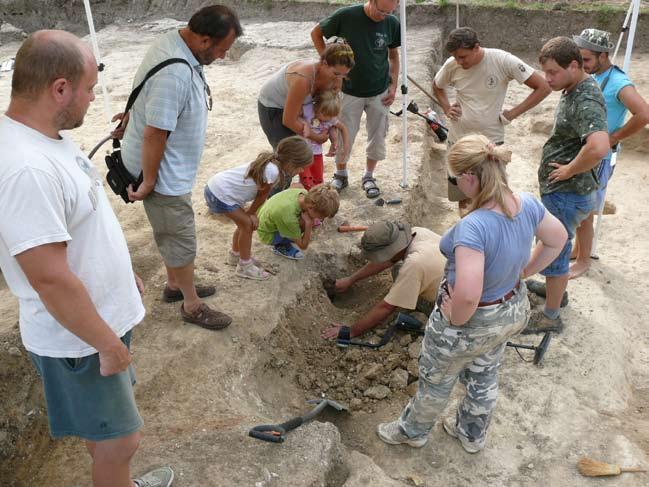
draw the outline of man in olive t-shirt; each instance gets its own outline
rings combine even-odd
[[[562,93],[555,115],[555,124],[549,139],[544,146],[538,176],[542,201],[547,210],[561,221],[568,233],[568,240],[558,257],[540,273],[546,277],[546,302],[542,312],[532,314],[528,326],[522,333],[560,332],[563,328],[560,312],[560,304],[569,279],[569,260],[572,248],[571,241],[579,224],[595,209],[598,183],[595,171],[601,159],[607,155],[609,147],[606,106],[597,82],[583,70],[583,60],[578,46],[568,37],[556,37],[547,42],[542,48],[539,59],[542,69],[551,88]],[[541,291],[542,283],[528,280],[528,288],[533,292]]]
[[[348,129],[352,146],[359,129],[362,113],[366,112],[366,124],[368,135],[366,151],[366,170],[362,179],[362,186],[369,198],[377,197],[380,193],[373,174],[378,161],[386,158],[385,140],[387,133],[389,109],[395,98],[399,68],[400,25],[398,19],[391,14],[398,4],[397,0],[368,0],[365,4],[341,8],[315,26],[311,33],[312,42],[320,55],[326,47],[324,39],[334,37],[344,38],[354,52],[355,64],[343,84],[343,105],[340,119]],[[335,189],[340,191],[348,185],[346,163],[342,158],[342,151],[338,151],[336,158],[336,171],[332,183]]]

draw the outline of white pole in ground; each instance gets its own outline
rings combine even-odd
[[[460,1],[458,0],[456,3],[456,28],[457,30],[460,26],[460,22],[459,20],[460,14]]]
[[[627,74],[630,68],[633,45],[637,24],[640,7],[640,0],[633,0],[624,22],[622,36],[625,29],[628,24],[629,14],[632,10],[631,23],[627,42],[623,67],[623,71]],[[592,246],[591,257],[598,259],[597,249],[600,232],[606,193],[605,188],[601,206],[598,209],[597,221]],[[617,156],[622,146],[618,144],[617,152],[613,153],[611,157],[611,167],[614,167],[617,161]],[[615,59],[622,38],[621,36],[612,59]]]
[[[634,1],[632,0],[627,11],[623,24],[622,29],[619,35],[615,50],[613,55],[610,62],[614,63],[626,31],[629,24],[629,22],[633,9],[634,5]]]
[[[402,101],[402,145],[403,149],[402,164],[403,173],[400,185],[403,188],[408,188],[408,182],[408,115],[407,107],[408,105],[408,66],[407,62],[406,23],[406,0],[400,1],[400,18],[401,44],[401,76],[403,100]]]
[[[84,3],[91,41],[94,54],[99,70],[98,74],[98,78],[102,91],[104,111],[104,115],[107,124],[110,124],[111,116],[110,102],[108,93],[106,88],[103,69],[103,65],[101,61],[92,14],[89,2],[89,0],[84,0]]]

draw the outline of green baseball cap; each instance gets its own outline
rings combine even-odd
[[[384,221],[372,224],[365,232],[361,240],[361,248],[364,257],[371,262],[376,263],[381,263],[390,261],[394,256],[409,245],[412,240],[411,228],[409,224],[405,223]]]
[[[579,48],[586,49],[596,52],[610,52],[614,50],[614,45],[610,40],[610,33],[606,31],[590,28],[588,29],[584,29],[579,36],[573,36],[573,40]]]

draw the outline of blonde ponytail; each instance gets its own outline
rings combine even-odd
[[[494,145],[485,136],[474,134],[460,138],[450,149],[447,158],[449,167],[454,174],[473,173],[480,179],[480,192],[472,201],[468,211],[469,213],[481,207],[487,202],[493,200],[499,205],[506,216],[512,219],[514,215],[506,203],[506,196],[513,194],[509,187],[505,167],[511,160],[512,152],[503,146]]]

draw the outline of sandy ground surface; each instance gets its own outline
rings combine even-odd
[[[332,304],[321,287],[321,277],[345,274],[361,263],[355,246],[358,236],[336,234],[336,224],[344,219],[360,224],[388,218],[407,218],[441,232],[457,219],[453,206],[444,197],[443,146],[434,143],[421,120],[410,119],[410,188],[401,189],[401,125],[392,119],[388,160],[380,164],[377,175],[385,196],[404,198],[402,206],[377,208],[358,188],[364,159],[363,143],[356,143],[351,161],[350,188],[343,193],[340,215],[320,229],[304,263],[286,262],[255,242],[256,256],[278,265],[279,275],[265,283],[238,280],[223,262],[233,227],[209,217],[202,199],[203,185],[214,172],[249,161],[268,144],[257,122],[256,97],[263,82],[284,62],[314,55],[308,43],[311,23],[245,24],[246,35],[231,58],[206,68],[215,103],[211,113],[203,161],[194,193],[199,241],[198,280],[217,284],[218,293],[207,302],[235,317],[232,327],[218,334],[180,323],[178,305],[163,304],[159,298],[166,277],[141,206],[112,201],[129,242],[135,267],[148,284],[144,300],[149,314],[136,331],[133,348],[138,380],[136,395],[145,422],[143,443],[133,462],[137,472],[162,463],[175,466],[178,486],[311,485],[343,485],[344,479],[329,475],[315,481],[305,473],[334,450],[311,440],[321,433],[336,444],[338,432],[318,423],[302,428],[282,447],[256,442],[245,435],[251,425],[287,418],[305,409],[304,399],[321,393],[353,403],[353,412],[322,417],[336,425],[348,452],[356,450],[369,457],[352,456],[352,472],[370,472],[372,459],[397,485],[502,486],[544,485],[559,486],[588,485],[576,471],[575,462],[583,454],[624,464],[646,464],[649,451],[649,418],[646,407],[649,396],[649,335],[643,319],[649,314],[648,270],[649,208],[647,152],[625,151],[608,191],[617,208],[617,213],[604,218],[599,256],[586,276],[569,284],[570,304],[563,312],[566,331],[553,339],[543,368],[523,363],[512,350],[505,354],[499,401],[484,453],[471,456],[436,426],[426,448],[389,447],[375,438],[375,424],[395,418],[407,401],[408,390],[393,377],[395,368],[408,371],[408,382],[415,380],[416,338],[400,337],[384,351],[342,350],[320,342],[318,329],[333,321],[350,321],[367,310],[389,287],[389,276],[379,276],[359,286],[354,295]],[[89,460],[78,441],[50,442],[42,428],[21,443],[23,458],[14,463],[9,485],[88,486]],[[173,21],[108,26],[98,34],[114,113],[125,103],[136,68],[150,43],[161,33],[178,25]],[[558,97],[555,93],[540,106],[508,127],[507,140],[515,151],[509,171],[514,189],[537,193],[536,169]],[[409,59],[411,76],[429,87],[430,46],[438,40],[434,29],[410,29]],[[82,128],[71,134],[87,152],[108,130],[99,95]],[[16,335],[17,305],[0,279],[0,333],[4,339]],[[649,99],[649,56],[634,56],[631,73],[645,97]],[[648,485],[647,474],[625,475],[609,483],[621,486]],[[7,107],[11,78],[5,73],[0,74],[0,107]],[[526,96],[527,90],[513,83],[507,98],[508,105]],[[365,396],[366,387],[388,385],[386,399]],[[0,46],[0,60],[15,53],[17,44]],[[413,86],[410,91],[421,107],[428,102]],[[42,404],[28,413],[43,416]],[[647,149],[647,137],[635,146]],[[94,162],[104,170],[99,153]]]

